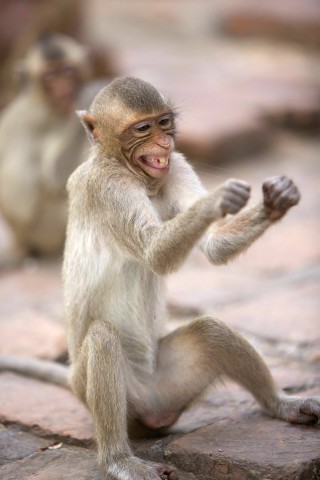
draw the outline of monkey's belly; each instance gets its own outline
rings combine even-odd
[[[117,275],[108,277],[109,280],[105,286],[107,293],[104,304],[104,317],[114,325],[119,333],[121,341],[124,347],[128,358],[131,363],[146,373],[153,374],[158,340],[162,336],[164,328],[164,292],[163,279],[155,275],[146,267],[136,262],[125,262]]]
[[[128,313],[121,317],[110,312],[106,313],[106,318],[111,319],[111,323],[115,326],[118,332],[128,360],[136,371],[147,375],[154,373],[155,361],[155,357],[157,349],[158,338],[158,334],[151,321],[145,315],[137,317],[133,312],[128,309]]]

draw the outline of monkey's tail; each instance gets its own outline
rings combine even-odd
[[[66,388],[70,389],[68,378],[69,378],[69,368],[65,366],[52,361],[16,357],[12,356],[0,356],[0,371],[10,371],[21,374],[28,377],[34,378]]]

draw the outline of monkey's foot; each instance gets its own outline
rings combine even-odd
[[[139,458],[132,456],[113,462],[107,468],[108,479],[120,480],[124,478],[127,478],[131,480],[178,480],[178,476],[174,467],[165,464],[161,464],[145,461]]]
[[[291,423],[310,425],[316,425],[320,420],[320,397],[314,397],[306,398],[294,396],[294,397],[287,395],[281,395],[280,399],[280,403],[278,409],[277,416]]]

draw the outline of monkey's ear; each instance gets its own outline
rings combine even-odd
[[[94,144],[95,142],[98,138],[98,132],[96,126],[96,122],[92,115],[91,115],[85,110],[76,110],[76,115],[79,117],[81,122],[85,129],[91,143]]]

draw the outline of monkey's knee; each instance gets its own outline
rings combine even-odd
[[[242,337],[223,322],[215,318],[208,316],[203,316],[194,321],[191,325],[192,330],[191,335],[200,343],[202,352],[210,357],[215,357],[221,359],[228,355],[232,349],[232,352],[236,347],[241,349],[244,347],[243,343],[247,343]]]
[[[110,359],[113,359],[116,364],[116,358],[120,358],[120,352],[121,348],[120,339],[116,329],[106,322],[100,321],[96,321],[92,323],[84,340],[79,354],[71,366],[70,381],[71,388],[74,393],[83,403],[87,404],[88,383],[92,383],[93,379],[99,375],[99,372],[107,377],[106,370],[110,364]]]
[[[223,322],[216,318],[209,316],[205,315],[200,317],[190,324],[193,331],[199,335],[205,338],[209,335],[209,338],[216,338],[220,339],[224,337],[227,337],[236,335],[234,331]]]
[[[111,352],[115,350],[121,350],[121,344],[119,335],[115,327],[109,323],[99,320],[92,323],[88,331],[87,336],[85,341],[88,346],[88,351],[89,355],[96,355],[94,356],[107,355]]]
[[[87,334],[86,341],[88,354],[87,359],[87,400],[89,392],[94,393],[99,390],[103,391],[106,389],[113,388],[115,381],[121,386],[121,392],[125,395],[125,387],[127,376],[127,366],[122,347],[119,334],[115,327],[104,321],[94,321],[90,327]]]

